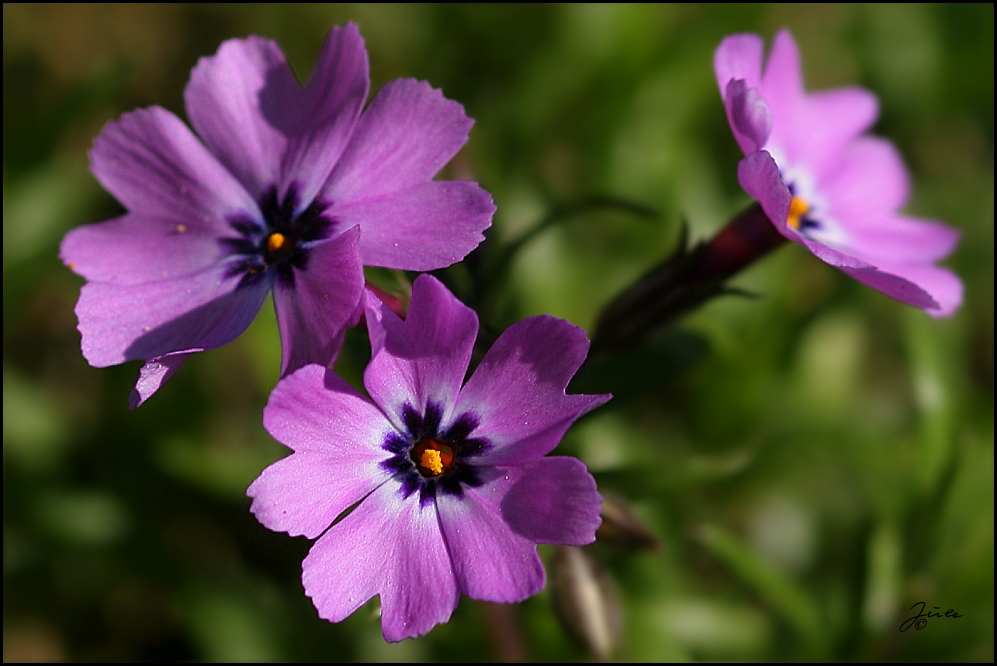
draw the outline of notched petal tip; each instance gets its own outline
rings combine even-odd
[[[427,181],[421,184],[377,198],[352,204],[335,211],[345,223],[356,223],[362,226],[361,248],[364,264],[404,270],[428,271],[450,266],[470,254],[484,239],[483,231],[491,226],[495,208],[491,195],[476,183],[469,181]]]
[[[377,458],[367,451],[347,446],[342,450],[318,451],[308,450],[296,451],[268,466],[248,488],[246,494],[253,499],[250,510],[260,523],[271,530],[314,539],[320,535],[342,515],[385,481],[388,477],[377,464]]]
[[[584,331],[568,322],[549,315],[541,315],[522,320],[505,330],[488,351],[462,390],[455,411],[475,413],[480,419],[478,434],[489,439],[496,446],[481,458],[488,464],[528,464],[554,449],[574,420],[610,400],[610,395],[565,394],[567,386],[587,356],[589,341]]]
[[[580,546],[596,541],[596,531],[601,523],[602,501],[594,479],[580,460],[570,457],[545,457],[533,462],[508,490],[501,504],[502,515],[514,531],[536,543]]]
[[[761,79],[762,59],[764,48],[764,42],[760,36],[748,33],[729,35],[723,39],[714,54],[714,69],[717,81],[721,94],[726,90],[728,83],[731,79],[745,79],[748,87],[757,87]]]
[[[408,189],[427,184],[459,151],[467,141],[473,121],[467,117],[463,105],[444,96],[442,91],[425,82],[412,79],[399,79],[385,84],[364,111],[346,150],[324,186],[327,196],[346,207],[363,202],[374,202],[387,195],[399,194]]]

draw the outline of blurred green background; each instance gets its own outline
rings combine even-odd
[[[402,75],[429,80],[477,120],[470,142],[442,177],[476,179],[494,195],[499,210],[481,257],[509,243],[552,213],[599,195],[617,197],[659,211],[655,218],[584,206],[529,242],[513,257],[509,278],[476,302],[493,331],[527,315],[549,312],[589,328],[612,296],[674,249],[683,219],[696,239],[707,237],[748,204],[735,179],[739,154],[727,127],[712,73],[711,54],[726,33],[790,28],[800,44],[808,89],[860,84],[879,94],[882,112],[875,131],[894,140],[908,161],[914,187],[907,213],[946,221],[964,232],[960,247],[947,262],[966,282],[966,303],[954,318],[934,321],[846,278],[796,246],[782,247],[733,282],[761,297],[717,299],[616,364],[609,378],[590,377],[584,390],[616,392],[617,399],[570,430],[560,450],[583,458],[614,505],[630,512],[660,544],[654,549],[607,536],[584,554],[599,584],[594,617],[620,617],[618,632],[603,640],[616,660],[993,660],[994,630],[993,312],[994,216],[993,6],[127,6],[4,6],[3,10],[3,624],[4,660],[569,660],[593,658],[553,611],[570,604],[574,573],[563,551],[540,549],[565,586],[508,609],[463,599],[451,622],[416,641],[385,645],[372,603],[338,626],[321,621],[300,588],[300,563],[310,543],[264,530],[248,512],[245,486],[284,450],[263,431],[260,413],[278,373],[279,342],[270,306],[235,344],[197,357],[139,411],[126,409],[138,364],[97,370],[82,359],[73,309],[82,281],[57,261],[58,242],[69,228],[115,215],[121,208],[88,174],[86,151],[103,124],[136,106],[160,104],[182,115],[182,91],[192,65],[228,38],[257,34],[277,39],[300,78],[306,79],[329,26],[355,20],[370,51],[373,90]],[[918,601],[962,613],[901,634],[899,625]],[[364,363],[362,331],[352,334],[340,367],[354,379]],[[459,294],[468,280],[464,265],[445,273]]]

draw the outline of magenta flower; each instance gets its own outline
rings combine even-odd
[[[809,94],[804,93],[797,46],[785,29],[777,35],[763,73],[762,69],[763,39],[753,34],[726,37],[714,55],[714,67],[732,131],[746,157],[738,168],[739,181],[746,192],[760,202],[766,214],[783,236],[805,246],[818,258],[887,295],[939,317],[951,315],[962,302],[962,283],[954,273],[933,263],[949,254],[958,242],[958,232],[942,224],[911,219],[895,212],[908,200],[909,183],[903,161],[891,142],[864,134],[879,114],[876,97],[861,88],[845,88]]]
[[[531,317],[509,328],[500,337],[462,388],[478,328],[477,316],[429,275],[416,279],[408,316],[404,321],[369,293],[365,309],[373,355],[363,382],[373,401],[366,399],[322,366],[310,365],[279,381],[264,412],[264,426],[294,453],[268,467],[248,489],[252,511],[267,528],[318,539],[303,563],[303,585],[322,617],[337,623],[375,595],[380,595],[383,635],[390,642],[421,635],[450,617],[462,593],[479,600],[517,603],[543,588],[546,576],[535,545],[541,543],[582,545],[593,541],[602,501],[584,464],[571,457],[546,457],[576,418],[609,400],[607,395],[565,395],[565,387],[587,355],[588,341],[582,329],[550,316]]]
[[[184,94],[187,114],[200,139],[173,114],[157,106],[130,112],[105,127],[90,153],[92,174],[129,211],[119,218],[72,230],[61,244],[62,261],[88,280],[76,308],[84,357],[98,368],[133,360],[146,360],[130,402],[135,407],[157,390],[192,353],[227,344],[248,327],[272,288],[282,342],[282,375],[311,362],[328,364],[338,351],[345,328],[359,317],[364,264],[411,270],[430,270],[456,263],[479,244],[495,210],[490,195],[473,182],[439,182],[431,179],[466,142],[472,122],[461,107],[424,82],[404,78],[387,84],[361,115],[369,90],[368,56],[356,25],[331,30],[307,86],[299,86],[276,43],[257,37],[224,42],[214,56],[203,58],[194,69]]]

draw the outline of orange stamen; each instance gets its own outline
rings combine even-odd
[[[798,230],[800,227],[800,218],[807,213],[810,209],[809,205],[803,200],[794,196],[791,201],[790,207],[787,219],[787,223],[793,228]]]
[[[420,462],[421,466],[437,476],[442,474],[443,468],[440,452],[432,449],[426,449],[422,454]]]
[[[450,469],[454,461],[454,450],[449,446],[427,438],[417,443],[413,452],[413,460],[417,462],[420,468],[434,476],[439,476]]]
[[[276,252],[285,244],[286,238],[283,234],[275,232],[268,237],[267,246],[270,252]]]

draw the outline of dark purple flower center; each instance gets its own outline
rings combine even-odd
[[[470,460],[490,449],[491,445],[486,439],[469,437],[478,424],[478,419],[470,413],[463,414],[449,427],[441,431],[442,407],[431,402],[422,416],[407,403],[402,411],[407,433],[389,433],[382,447],[395,455],[382,463],[383,468],[393,473],[401,483],[401,495],[406,498],[419,490],[421,503],[432,501],[438,491],[457,497],[463,497],[463,486],[477,487],[482,485],[478,468]]]
[[[294,285],[294,269],[304,270],[307,266],[311,245],[329,236],[336,219],[323,214],[331,203],[318,196],[301,213],[295,214],[299,204],[298,187],[292,183],[281,202],[278,198],[276,186],[271,186],[261,198],[259,208],[263,218],[263,224],[246,212],[228,218],[229,225],[239,235],[220,239],[221,243],[231,258],[226,271],[227,277],[241,276],[239,287],[254,283],[271,274],[288,286]]]

